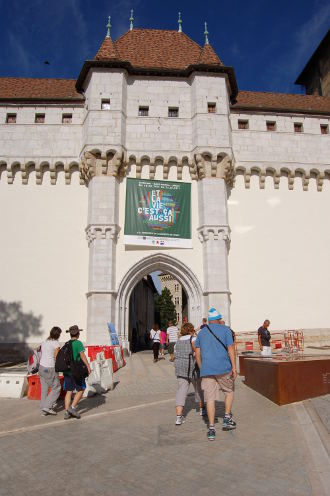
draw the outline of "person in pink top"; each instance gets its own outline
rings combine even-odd
[[[166,335],[166,331],[162,330],[161,329],[160,336],[160,354],[161,358],[165,359],[164,350],[165,352]]]

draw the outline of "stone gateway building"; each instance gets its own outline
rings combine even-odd
[[[328,291],[330,276],[330,194],[330,152],[329,133],[330,101],[329,97],[238,91],[234,68],[223,64],[206,37],[203,47],[180,31],[133,28],[114,42],[108,33],[94,59],[85,61],[77,80],[49,79],[0,78],[0,171],[1,233],[0,281],[1,301],[22,301],[24,311],[41,315],[44,336],[52,325],[68,326],[76,322],[87,331],[82,337],[89,344],[108,343],[107,322],[114,322],[123,346],[129,348],[129,300],[134,287],[146,275],[156,270],[171,275],[184,287],[188,301],[188,317],[197,327],[210,306],[216,306],[236,331],[255,330],[267,316],[275,329],[300,328],[329,328]],[[124,237],[126,184],[128,178],[189,183],[191,187],[191,248],[125,245]],[[23,332],[20,339],[30,344],[39,342],[42,336]],[[13,341],[9,328],[2,336],[2,343]]]

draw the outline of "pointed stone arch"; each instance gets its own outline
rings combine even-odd
[[[119,285],[116,302],[116,327],[120,339],[124,347],[129,348],[128,332],[129,320],[129,301],[131,293],[137,283],[146,275],[158,270],[162,271],[171,275],[180,282],[184,288],[187,295],[188,303],[188,318],[194,325],[198,325],[201,320],[202,314],[202,309],[203,293],[201,285],[196,275],[181,261],[173,257],[163,253],[157,253],[140,260],[129,269],[122,279]]]

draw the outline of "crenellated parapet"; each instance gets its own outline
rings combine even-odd
[[[266,186],[266,178],[271,177],[273,181],[274,189],[279,189],[282,178],[286,179],[289,190],[293,190],[295,186],[300,187],[305,191],[308,191],[311,180],[316,182],[317,191],[321,192],[325,180],[330,180],[330,166],[318,167],[284,166],[275,167],[269,166],[264,168],[257,166],[248,167],[242,165],[238,165],[235,170],[235,176],[243,176],[246,190],[250,188],[251,177],[256,175],[259,179],[259,185],[260,189],[264,189]]]
[[[47,179],[51,185],[56,185],[60,175],[64,175],[65,182],[66,186],[71,184],[72,176],[79,173],[79,162],[75,159],[64,159],[60,157],[51,159],[42,158],[38,160],[34,159],[25,159],[19,158],[10,160],[6,159],[0,160],[0,177],[2,181],[6,179],[8,184],[12,184],[16,181],[21,181],[22,185],[27,185],[31,183],[31,177],[34,176],[36,185],[42,185],[47,177]],[[80,184],[85,184],[81,180]]]
[[[60,177],[64,175],[64,184],[70,185],[75,174],[79,174],[79,184],[88,186],[90,180],[95,176],[106,176],[120,178],[127,176],[139,178],[171,180],[181,181],[189,178],[193,181],[199,181],[205,178],[223,179],[230,188],[234,188],[236,176],[243,176],[245,188],[249,189],[252,177],[257,175],[260,189],[265,189],[267,177],[272,179],[274,189],[279,189],[285,177],[289,191],[297,187],[307,192],[311,183],[315,180],[317,191],[321,192],[325,181],[330,181],[330,164],[322,166],[293,164],[259,165],[235,164],[234,158],[226,153],[215,154],[207,151],[195,154],[171,154],[167,155],[128,153],[124,148],[104,150],[85,150],[80,160],[76,158],[61,157],[45,158],[0,158],[0,179],[10,184],[18,181],[25,185],[31,184],[32,180],[37,186],[49,181],[50,185],[56,185]]]
[[[109,151],[91,150],[93,151],[85,151],[81,163],[80,170],[81,180],[88,184],[91,178],[97,175],[102,175],[120,177],[127,175],[140,179],[144,177],[152,180],[156,178],[165,180],[169,179],[170,171],[175,170],[175,175],[171,174],[171,178],[179,181],[183,179],[183,174],[185,169],[187,170],[191,180],[201,180],[206,177],[211,177],[224,179],[230,187],[233,184],[235,171],[232,158],[224,153],[212,156],[211,152],[206,152],[202,154],[180,155],[168,155],[131,153],[113,150]]]
[[[96,239],[110,239],[117,243],[119,231],[120,233],[120,227],[117,225],[96,224],[98,225],[91,225],[87,226],[86,230],[86,238],[89,247]]]

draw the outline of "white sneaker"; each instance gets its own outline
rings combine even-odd
[[[179,416],[177,416],[176,419],[175,425],[180,425],[184,423],[185,421],[185,419],[183,415]]]
[[[44,409],[42,411],[44,416],[45,415],[57,415],[57,411],[56,413],[53,409]]]

